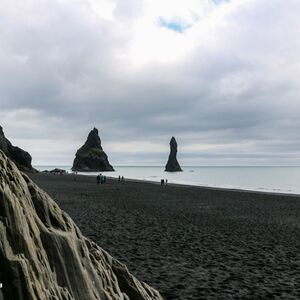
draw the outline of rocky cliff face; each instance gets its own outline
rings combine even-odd
[[[1,150],[11,159],[15,162],[19,169],[25,171],[29,171],[33,170],[31,163],[32,159],[29,153],[23,150],[18,147],[12,145],[10,141],[5,137],[3,130],[3,129],[0,125],[0,150]]]
[[[165,171],[172,172],[182,171],[182,170],[177,160],[177,143],[175,138],[173,136],[170,141],[170,152],[167,164],[166,163]]]
[[[103,151],[100,138],[98,134],[98,129],[94,128],[89,134],[87,139],[84,145],[77,151],[76,156],[74,160],[72,170],[75,171],[114,171],[113,167],[109,164],[108,158],[105,152]]]
[[[0,282],[3,286],[0,290],[0,299],[9,300],[103,300],[125,299],[150,300],[163,300],[158,292],[144,283],[139,281],[128,272],[126,266],[117,261],[97,245],[82,235],[80,231],[68,215],[60,209],[56,203],[43,191],[39,188],[25,175],[20,172],[12,161],[7,158],[4,153],[0,150]]]

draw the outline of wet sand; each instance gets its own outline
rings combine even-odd
[[[39,173],[29,175],[37,184],[51,195],[54,199],[73,219],[85,235],[89,237],[114,256],[126,264],[132,273],[159,290],[166,299],[280,299],[300,299],[300,196],[280,195],[184,186],[162,186],[150,183],[129,181],[121,182],[109,179],[105,185],[96,185],[96,178],[77,175],[77,181],[74,181],[74,175],[52,175]]]

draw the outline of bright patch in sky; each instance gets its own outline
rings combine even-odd
[[[88,1],[95,13],[104,19],[111,20],[113,20],[113,13],[116,6],[116,4],[114,1],[108,0],[88,0]]]
[[[224,2],[229,2],[229,0],[213,0],[211,1],[218,5],[219,4],[223,3]]]

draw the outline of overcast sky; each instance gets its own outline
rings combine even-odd
[[[176,137],[179,149],[179,160],[182,165],[300,165],[300,0],[294,0],[110,0],[0,0],[0,123],[11,142],[30,152],[33,158],[33,165],[56,164],[72,164],[76,150],[82,145],[91,129],[95,126],[99,129],[103,147],[113,165],[164,165],[167,159],[171,135]]]

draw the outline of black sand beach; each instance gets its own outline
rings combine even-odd
[[[159,290],[166,299],[300,299],[300,197],[182,186],[163,186],[142,182],[120,182],[109,179],[105,185],[96,185],[96,178],[80,176],[74,181],[74,175],[52,175],[39,173],[29,175],[39,186],[49,193],[60,206],[73,218],[84,234],[92,239],[118,259],[125,263],[133,274]]]

